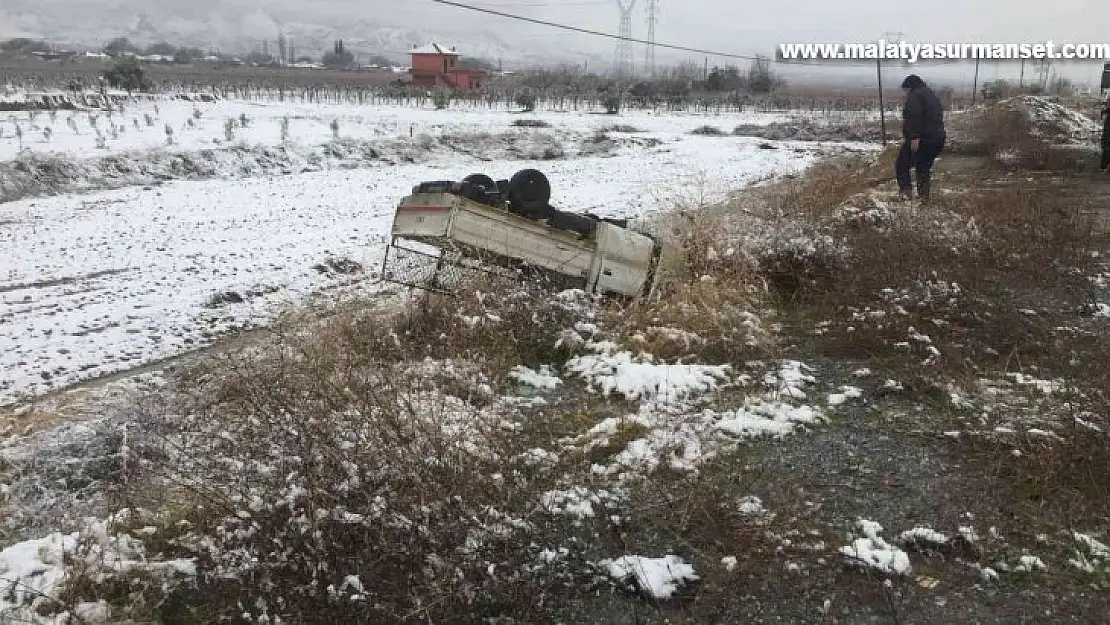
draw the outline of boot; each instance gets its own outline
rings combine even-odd
[[[924,173],[919,175],[919,178],[917,184],[918,195],[922,203],[926,203],[930,200],[931,184],[931,173]]]

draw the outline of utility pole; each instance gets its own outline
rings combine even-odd
[[[882,78],[882,58],[883,54],[879,54],[880,59],[877,59],[877,81],[879,97],[881,132],[882,145],[886,145],[887,139],[885,113],[884,90]],[[900,43],[905,36],[901,33],[892,33],[888,31],[882,35],[882,40],[886,43]]]
[[[885,147],[887,140],[886,126],[885,119],[885,111],[882,75],[881,59],[877,61],[877,79],[879,98],[881,130],[881,141]]]
[[[975,70],[973,82],[972,107],[974,107],[976,103],[977,99],[978,85],[979,76],[980,58],[977,57],[975,61]]]
[[[1024,77],[1026,60],[1023,58],[1021,61],[1021,69],[1019,79],[1019,88],[1023,88],[1024,84]]]

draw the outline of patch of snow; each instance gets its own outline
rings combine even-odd
[[[903,532],[899,538],[899,542],[904,545],[933,546],[941,546],[946,545],[949,541],[947,536],[930,528],[918,527]]]
[[[0,616],[13,616],[19,611],[32,609],[36,601],[41,602],[40,597],[55,597],[65,576],[65,556],[77,547],[78,534],[66,535],[55,533],[41,539],[25,541],[8,547],[0,552]]]
[[[731,435],[741,437],[753,437],[765,435],[776,436],[783,436],[792,432],[800,425],[818,423],[823,417],[822,413],[817,409],[807,405],[797,406],[772,402],[755,402],[746,407],[729,412],[718,413],[717,429]]]
[[[1013,570],[1019,572],[1032,572],[1038,570],[1045,570],[1047,567],[1043,560],[1037,556],[1027,554],[1020,557],[1017,565],[1013,567]]]
[[[594,491],[580,486],[576,486],[567,490],[555,491],[550,491],[541,496],[540,501],[545,510],[552,514],[573,516],[581,519],[598,516],[598,511],[594,506],[603,508],[618,499],[615,495],[607,491]]]
[[[1023,386],[1031,386],[1040,392],[1046,395],[1051,395],[1052,393],[1060,391],[1063,387],[1062,383],[1058,381],[1042,380],[1035,377],[1017,372],[1007,373],[1007,377],[1011,379],[1015,384]]]
[[[840,392],[831,394],[828,397],[828,404],[831,406],[839,406],[845,403],[850,399],[854,399],[862,397],[863,392],[860,388],[848,385],[840,386]]]
[[[535,448],[521,454],[523,462],[527,466],[552,465],[557,463],[559,459],[558,455],[541,448]]]
[[[89,573],[125,573],[135,570],[143,570],[156,575],[189,577],[197,573],[193,560],[178,560],[167,562],[147,561],[142,542],[126,534],[110,535],[105,521],[89,521],[83,531],[67,534],[55,532],[42,538],[23,541],[0,550],[0,618],[3,622],[66,623],[66,614],[51,615],[50,610],[64,583],[67,571],[75,558],[90,566]],[[88,615],[87,623],[107,623],[103,617],[108,604],[96,602],[76,605],[75,615]],[[87,547],[80,543],[89,538]],[[48,619],[43,616],[57,616]]]
[[[543,365],[538,371],[519,365],[510,370],[509,377],[529,386],[540,389],[553,390],[563,383],[562,379],[555,375],[552,368],[548,365]]]
[[[648,356],[637,357],[627,351],[616,351],[612,343],[596,343],[589,345],[595,353],[572,358],[566,365],[567,370],[577,374],[588,381],[591,388],[605,395],[617,393],[630,400],[653,400],[666,404],[674,404],[712,391],[722,383],[728,381],[731,369],[729,365],[716,366],[656,363]]]
[[[848,546],[841,547],[839,552],[848,558],[851,563],[861,567],[874,569],[885,574],[908,575],[912,569],[908,555],[897,547],[888,543],[878,535],[883,531],[882,526],[876,522],[864,519],[860,519],[857,524],[864,536],[856,539]]]
[[[738,510],[743,516],[758,516],[768,513],[760,498],[753,496],[745,496],[739,501]]]
[[[979,542],[980,538],[974,527],[968,526],[958,526],[958,532],[963,539],[970,545],[974,545]]]
[[[635,414],[605,419],[582,435],[560,441],[565,447],[585,452],[609,445],[613,437],[626,432],[645,432],[629,443],[605,465],[595,465],[594,474],[623,478],[634,473],[650,473],[662,465],[676,471],[696,472],[700,464],[744,439],[761,436],[784,436],[805,425],[819,422],[824,416],[821,410],[807,405],[795,405],[777,400],[780,388],[775,375],[771,375],[771,389],[762,396],[748,396],[740,407],[725,411],[708,409],[696,410],[689,397],[683,402],[669,404],[660,402],[658,398],[642,403]],[[798,366],[793,363],[786,368],[792,371]]]
[[[1073,532],[1073,538],[1076,543],[1074,556],[1068,560],[1069,564],[1083,573],[1094,574],[1099,572],[1110,573],[1110,547],[1091,536],[1080,532]]]
[[[802,362],[791,360],[787,360],[782,363],[777,376],[769,373],[765,378],[765,384],[774,387],[777,393],[795,399],[805,399],[807,396],[803,389],[805,385],[814,383],[817,379],[809,372],[813,369]]]
[[[696,581],[700,578],[691,566],[678,556],[670,555],[660,558],[650,558],[634,555],[627,555],[614,560],[604,560],[598,563],[606,569],[611,577],[622,583],[634,583],[636,588],[648,596],[658,600],[669,600],[685,582]]]

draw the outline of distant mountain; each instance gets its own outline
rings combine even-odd
[[[611,55],[577,54],[539,47],[525,35],[513,39],[516,29],[508,28],[493,33],[489,23],[463,15],[455,19],[429,18],[429,2],[377,0],[358,2],[327,0],[297,3],[281,0],[265,3],[258,0],[191,0],[177,3],[136,0],[4,0],[0,6],[0,37],[29,36],[80,45],[99,47],[114,37],[125,36],[140,45],[162,41],[241,54],[260,48],[265,39],[273,47],[280,32],[293,41],[297,54],[318,55],[330,49],[336,39],[343,39],[347,48],[357,54],[379,54],[401,62],[407,59],[407,50],[432,40],[457,47],[464,56],[503,61],[507,68],[555,62],[606,63]]]

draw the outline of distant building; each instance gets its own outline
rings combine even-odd
[[[465,91],[479,89],[488,77],[488,71],[475,69],[460,69],[459,64],[460,55],[454,48],[448,49],[433,42],[422,47],[414,48],[410,53],[412,59],[410,72],[411,84],[430,88],[447,87]]]

